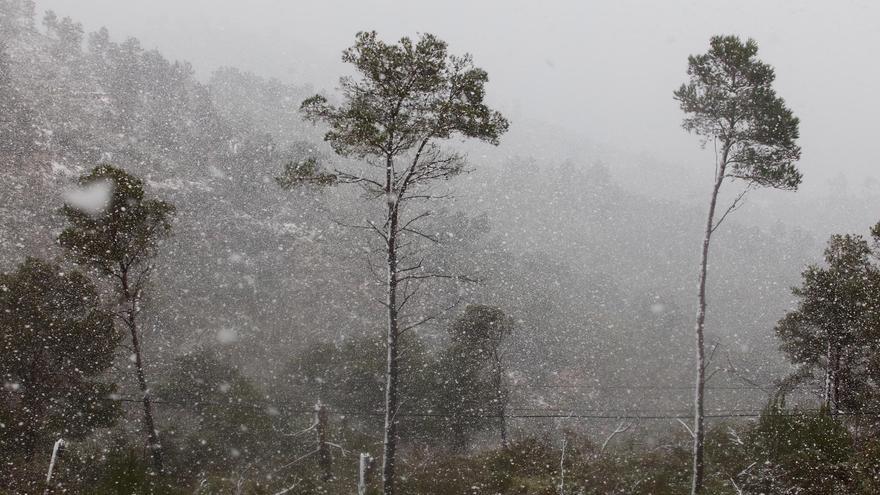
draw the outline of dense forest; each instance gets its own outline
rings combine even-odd
[[[632,182],[660,179],[650,161],[570,142],[564,133],[508,118],[489,105],[490,77],[475,60],[428,33],[394,42],[374,32],[356,33],[341,59],[352,68],[335,89],[272,79],[227,66],[198,78],[192,66],[102,29],[87,33],[75,19],[39,12],[31,0],[0,0],[0,418],[0,493],[471,494],[880,494],[880,429],[880,226],[859,197],[838,190],[819,202],[799,202],[794,191],[800,182],[797,118],[773,89],[774,69],[762,61],[756,42],[735,36],[712,37],[705,55],[692,55],[682,88],[668,88],[683,110],[684,129],[702,137],[716,178],[708,223],[702,195],[698,201],[653,195]],[[761,199],[755,208],[738,212],[746,192]],[[804,227],[790,227],[797,213],[811,217]],[[695,357],[694,313],[699,339]]]

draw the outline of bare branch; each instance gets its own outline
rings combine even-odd
[[[431,215],[431,211],[426,211],[414,217],[408,221],[402,226],[402,230],[406,230],[409,226],[418,221]]]
[[[367,225],[359,225],[347,224],[343,222],[336,220],[331,220],[334,224],[344,227],[357,229],[364,230],[369,230],[374,232],[378,235],[387,243],[388,241],[388,237],[386,233],[381,230],[371,221],[367,220]]]
[[[294,489],[298,487],[302,482],[302,480],[298,480],[297,482],[290,486],[274,494],[277,495],[284,495],[290,492]]]
[[[320,449],[316,449],[303,455],[284,465],[272,471],[270,474],[274,474],[282,470],[292,466],[301,461],[319,452]],[[283,491],[282,493],[287,493]]]
[[[436,237],[413,229],[407,228],[403,228],[399,230],[402,232],[411,233],[428,240],[436,244],[440,244],[440,239]]]
[[[710,230],[710,233],[714,233],[715,231],[721,224],[729,214],[735,211],[741,207],[744,203],[743,199],[748,192],[752,189],[754,185],[753,183],[749,183],[743,191],[734,199],[730,205],[719,219]]]
[[[435,273],[424,273],[426,274],[414,275],[408,275],[399,279],[400,281],[409,280],[439,279],[450,279],[464,282],[475,283],[481,283],[480,279],[474,279],[464,275],[454,275]]]
[[[630,422],[621,421],[612,432],[605,440],[599,452],[604,452],[612,439],[617,435],[626,432],[636,423]]]
[[[447,199],[455,196],[451,193],[446,193],[437,195],[433,194],[429,194],[411,195],[400,198],[400,202],[404,201],[420,199],[427,200]]]
[[[676,418],[676,422],[677,420],[688,432],[692,438],[696,436],[693,430],[680,418]]]
[[[732,362],[728,353],[728,360],[729,366],[726,370],[740,380],[749,385],[764,392],[769,396],[773,394],[773,390],[769,390],[758,383],[743,376],[739,374],[736,368],[732,363]]]
[[[380,190],[384,190],[384,185],[375,180],[341,171],[335,169],[334,172],[337,177],[338,182],[348,184],[366,184],[374,186]]]
[[[743,495],[744,493],[742,490],[732,477],[729,477],[729,480],[737,495]]]
[[[432,315],[426,317],[410,325],[405,326],[398,331],[398,335],[401,335],[405,332],[415,328],[421,325],[435,320],[441,317],[459,304],[462,298],[458,298],[455,303],[451,305]]]
[[[343,456],[346,456],[349,452],[340,445],[335,443],[329,442],[325,442],[327,445],[333,447],[338,448],[341,452]]]
[[[404,291],[405,293],[403,298],[401,302],[398,306],[398,311],[401,311],[408,302],[417,294],[419,288],[418,286],[410,292],[406,294],[406,290]]]
[[[706,362],[707,367],[712,361],[717,350],[721,343],[717,341],[713,343],[712,348]]]
[[[420,269],[423,267],[424,258],[421,258],[418,263],[412,266],[398,269],[398,273],[403,273]]]

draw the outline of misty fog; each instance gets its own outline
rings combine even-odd
[[[871,2],[639,1],[558,2],[220,1],[0,0],[0,306],[0,375],[0,493],[674,494],[880,493],[876,405],[880,392],[880,179],[873,164],[880,69],[873,61],[880,42],[880,5]],[[687,128],[690,114],[705,119]]]

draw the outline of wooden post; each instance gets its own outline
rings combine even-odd
[[[370,454],[366,453],[361,453],[359,458],[358,481],[357,491],[358,495],[366,495],[367,487],[374,463],[374,460]]]
[[[322,481],[328,482],[333,478],[332,471],[332,455],[326,438],[327,434],[328,413],[325,405],[318,401],[315,406],[316,437],[318,446],[318,464],[322,471]]]
[[[49,495],[51,488],[51,482],[54,470],[57,462],[63,452],[64,447],[65,443],[63,439],[59,438],[54,444],[51,457],[50,463],[48,469],[46,480],[46,487],[43,495]]]

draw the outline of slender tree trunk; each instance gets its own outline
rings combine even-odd
[[[502,450],[508,448],[508,441],[506,419],[506,407],[508,396],[508,392],[504,387],[504,382],[503,377],[504,373],[504,369],[499,356],[497,354],[494,356],[495,364],[494,377],[495,397],[498,402],[497,407],[499,419],[499,425]]]
[[[327,482],[333,480],[332,467],[332,457],[329,444],[327,442],[327,432],[328,414],[326,408],[319,400],[315,407],[316,441],[318,445],[318,463],[322,473],[322,481]]]
[[[144,426],[148,441],[148,446],[153,463],[153,467],[157,474],[163,474],[163,464],[162,451],[158,433],[155,424],[152,407],[151,393],[147,383],[143,365],[142,355],[137,328],[134,317],[134,311],[129,311],[129,324],[135,361],[137,378],[140,390],[142,394],[142,401],[144,412]]]
[[[507,450],[509,446],[506,418],[506,408],[505,404],[502,404],[500,410],[500,429],[501,443],[502,449]]]
[[[161,446],[153,415],[151,393],[146,380],[136,319],[137,311],[137,290],[133,293],[129,285],[128,271],[120,262],[120,268],[122,288],[122,293],[127,310],[127,318],[125,322],[130,331],[133,352],[135,358],[136,372],[139,388],[142,394],[142,401],[144,412],[144,426],[154,470],[160,475],[163,473],[163,463]]]
[[[830,337],[827,344],[826,353],[827,367],[825,377],[825,385],[824,404],[830,415],[836,415],[839,409],[840,389],[840,371],[841,353],[839,348],[834,343]]]
[[[702,246],[698,290],[698,308],[695,327],[696,365],[697,370],[695,388],[693,440],[693,473],[691,495],[703,494],[704,462],[704,435],[705,370],[706,366],[705,358],[704,331],[706,311],[706,284],[708,260],[710,241],[715,225],[714,220],[718,194],[724,179],[728,149],[725,145],[721,162],[718,167],[711,196]]]
[[[831,413],[834,408],[833,400],[834,380],[834,369],[833,346],[830,336],[826,345],[826,359],[827,363],[826,367],[825,376],[824,406]]]
[[[386,378],[385,417],[383,449],[383,471],[382,475],[383,495],[395,495],[395,476],[398,421],[397,415],[398,401],[398,380],[399,376],[398,357],[398,314],[397,297],[398,275],[397,243],[398,217],[398,198],[392,197],[392,188],[391,159],[388,158],[388,177],[386,181],[386,191],[388,208],[387,261],[387,308],[388,312]]]

